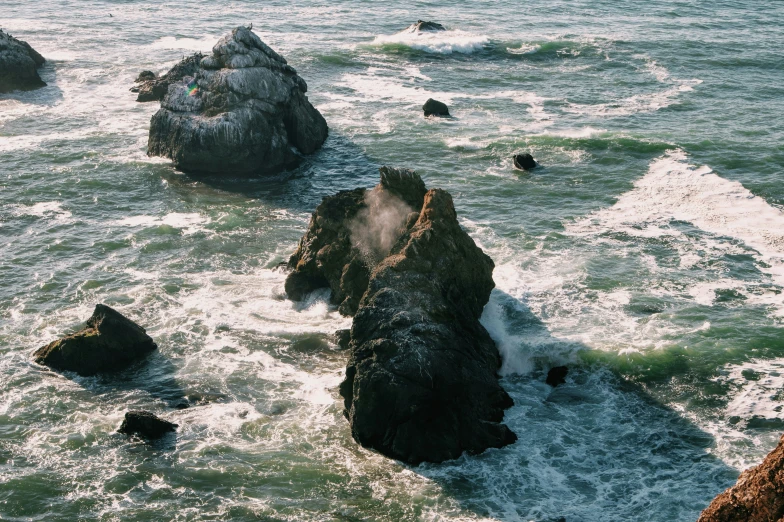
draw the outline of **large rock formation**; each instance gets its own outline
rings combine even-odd
[[[784,522],[784,436],[782,436],[777,447],[767,456],[761,464],[742,473],[736,484],[716,497],[713,501],[702,513],[697,522]]]
[[[145,332],[143,328],[106,305],[98,304],[93,314],[88,320],[85,328],[78,332],[51,343],[37,350],[34,354],[34,361],[60,371],[73,371],[83,376],[90,376],[98,373],[122,370],[144,357],[157,348],[156,344]]]
[[[294,270],[287,280],[287,290],[296,289],[296,298],[319,286],[330,287],[342,313],[356,313],[350,334],[350,357],[341,391],[354,438],[365,446],[414,465],[423,461],[439,462],[457,457],[464,452],[477,453],[491,447],[500,447],[515,441],[516,437],[501,421],[512,400],[497,382],[500,354],[479,319],[493,286],[493,263],[460,227],[450,194],[438,189],[428,191],[415,172],[382,168],[381,184],[369,191],[358,189],[326,198],[314,214],[309,228],[289,264]]]
[[[193,77],[198,72],[201,61],[204,55],[199,52],[193,55],[185,58],[166,73],[160,77],[156,77],[154,73],[150,71],[144,71],[137,77],[136,82],[138,84],[129,90],[138,94],[136,102],[162,101],[168,91],[169,85],[180,82],[186,77]]]
[[[0,30],[0,93],[9,92],[15,90],[30,90],[46,86],[39,76],[37,69],[45,63],[45,59],[27,43],[19,40]]]
[[[309,154],[320,148],[327,136],[328,130],[325,120],[306,98],[307,84],[288,63],[247,28],[238,27],[214,46],[212,55],[202,58],[195,74],[169,86],[161,108],[151,119],[148,155],[170,157],[177,167],[188,172],[239,175],[277,171],[297,164],[301,154]]]

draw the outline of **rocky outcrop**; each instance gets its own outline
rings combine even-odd
[[[159,111],[151,118],[148,155],[170,157],[177,167],[186,172],[239,175],[279,171],[297,164],[302,154],[309,154],[321,147],[328,134],[327,122],[308,100],[306,83],[286,61],[247,28],[238,27],[214,46],[212,55],[202,58],[197,72],[170,86]]]
[[[414,24],[412,24],[409,28],[412,32],[416,31],[421,32],[427,32],[444,31],[447,29],[442,25],[436,22],[419,20]]]
[[[185,77],[192,77],[198,72],[201,61],[204,55],[199,52],[193,55],[185,58],[165,74],[159,78],[151,71],[142,71],[139,75],[136,80],[137,85],[130,89],[133,92],[138,93],[137,102],[161,101],[166,96],[169,86],[174,83],[182,82]]]
[[[292,271],[287,278],[285,288],[287,295],[294,300],[301,300],[308,294],[320,288],[331,288],[331,301],[339,306],[339,312],[349,317],[356,313],[360,299],[367,289],[370,273],[370,265],[388,253],[394,239],[400,235],[406,219],[417,208],[421,208],[426,188],[420,177],[411,171],[381,167],[381,183],[371,191],[360,188],[325,197],[312,216],[308,230],[301,240],[297,252],[289,259],[288,266]],[[376,214],[385,213],[383,219],[376,219]]]
[[[135,362],[145,357],[157,348],[156,344],[145,332],[143,328],[113,309],[103,304],[97,304],[93,314],[88,320],[85,328],[78,332],[51,343],[37,350],[33,355],[35,362],[59,371],[72,371],[84,376],[90,376],[98,373],[118,371],[126,368]]]
[[[45,59],[27,43],[19,40],[0,30],[0,94],[16,90],[30,90],[46,86],[39,75],[37,69],[45,63]]]
[[[717,496],[699,517],[698,522],[784,522],[784,436],[782,436],[777,447],[767,456],[761,464],[742,473],[735,485]]]
[[[127,412],[118,432],[127,435],[137,435],[146,439],[158,439],[170,433],[175,432],[178,425],[161,419],[149,412],[140,410],[136,410]]]
[[[439,101],[435,100],[431,98],[427,100],[423,106],[424,116],[450,116],[449,111],[447,105]]]
[[[555,387],[566,382],[565,379],[568,373],[568,368],[565,366],[559,366],[549,369],[546,379],[546,384]]]
[[[328,286],[342,313],[355,314],[348,344],[351,355],[340,390],[354,438],[361,444],[408,463],[438,462],[514,442],[517,438],[501,421],[512,400],[498,383],[499,351],[478,319],[493,287],[493,263],[460,227],[450,194],[438,189],[427,191],[419,176],[411,171],[382,168],[381,184],[371,190],[348,191],[326,198],[314,213],[309,227],[289,265],[294,269],[285,286],[298,292]]]
[[[519,154],[514,156],[513,161],[514,167],[521,170],[530,170],[537,167],[538,165],[534,159],[531,154],[524,153],[526,154]]]

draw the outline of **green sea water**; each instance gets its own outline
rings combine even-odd
[[[48,59],[40,74],[49,87],[0,96],[0,521],[138,520],[499,521],[688,521],[774,447],[784,427],[784,213],[784,122],[783,6],[778,2],[577,1],[525,2],[335,2],[2,0],[0,28],[29,43]],[[406,466],[360,447],[352,440],[337,391],[348,356],[333,343],[332,332],[349,325],[320,293],[297,305],[285,299],[279,263],[289,258],[321,197],[345,189],[376,184],[380,165],[415,168],[429,186],[452,193],[462,225],[495,262],[495,288],[482,319],[503,354],[502,384],[516,402],[504,419],[520,438],[515,445],[437,465]],[[274,177],[194,179],[145,154],[149,121],[158,104],[138,104],[129,89],[141,69],[164,72],[184,56],[210,47],[234,26],[249,24],[308,81],[308,97],[330,123],[330,139],[297,169]],[[80,327],[99,301],[114,307],[146,327],[161,349],[145,363],[121,375],[86,378],[49,372],[30,361],[34,349]],[[150,446],[114,433],[130,408],[145,408],[180,425],[176,439]],[[425,37],[399,33],[418,18],[439,21],[450,30]],[[452,119],[424,119],[420,107],[430,96],[449,104]],[[530,151],[543,167],[527,173],[512,169],[511,155]],[[550,366],[569,365],[568,383],[553,390],[543,382]],[[182,411],[172,407],[186,398],[194,405]]]

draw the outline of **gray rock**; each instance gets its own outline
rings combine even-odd
[[[436,22],[419,20],[409,28],[413,31],[426,32],[444,31],[447,29],[442,25]]]
[[[199,52],[193,55],[185,58],[165,74],[159,78],[151,71],[142,71],[139,75],[136,80],[137,85],[131,88],[131,92],[138,92],[137,102],[161,101],[166,96],[169,86],[174,83],[180,82],[186,77],[193,77],[198,71],[204,55]]]
[[[497,372],[501,361],[497,348],[478,320],[494,286],[492,278],[493,263],[459,225],[451,197],[441,189],[427,191],[420,177],[412,171],[382,168],[382,182],[372,190],[359,189],[327,198],[318,208],[291,264],[293,271],[289,279],[307,278],[310,282],[333,289],[333,299],[341,304],[341,313],[355,314],[349,337],[350,358],[340,390],[354,439],[366,447],[373,448],[388,456],[413,464],[425,461],[439,462],[459,457],[463,452],[476,453],[515,442],[516,436],[501,421],[512,400],[498,383]],[[371,237],[381,237],[393,232],[391,247],[376,250],[376,257],[363,252],[364,231]],[[362,277],[349,277],[352,272],[362,273]],[[414,210],[406,214],[399,209]]]
[[[0,94],[16,90],[33,90],[47,85],[39,76],[37,69],[45,63],[45,59],[27,43],[19,40],[0,30]]]
[[[72,371],[84,376],[90,376],[98,373],[118,371],[126,368],[135,362],[145,357],[157,348],[156,343],[148,336],[143,328],[113,309],[103,304],[98,304],[84,329],[40,348],[33,355],[35,362],[59,371]]]
[[[148,155],[170,157],[177,167],[186,172],[238,175],[273,172],[297,165],[302,154],[309,154],[321,147],[328,134],[327,122],[305,97],[307,84],[286,61],[247,28],[238,27],[214,45],[212,55],[202,58],[196,73],[170,85],[160,110],[151,118]]]

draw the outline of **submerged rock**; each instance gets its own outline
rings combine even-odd
[[[288,278],[301,290],[303,280],[333,289],[333,300],[341,304],[341,313],[355,314],[348,344],[351,354],[340,391],[355,440],[386,455],[414,464],[424,461],[438,462],[459,457],[463,452],[477,453],[514,442],[517,438],[501,421],[512,400],[498,383],[497,372],[501,361],[496,346],[478,319],[494,285],[492,278],[493,261],[479,249],[458,223],[451,196],[441,189],[427,191],[420,177],[412,171],[381,168],[381,183],[372,190],[357,189],[326,198],[314,214],[309,227],[290,263],[294,271]],[[363,273],[362,284],[351,273]],[[346,277],[353,283],[345,286]]]
[[[141,71],[135,82],[141,84],[131,88],[131,92],[138,92],[137,102],[161,101],[166,96],[169,86],[174,83],[181,82],[184,78],[194,76],[199,69],[200,63],[204,55],[199,52],[193,55],[185,58],[164,75],[159,78],[151,71]]]
[[[761,464],[742,473],[735,485],[717,496],[699,517],[698,522],[779,522],[784,520],[784,436],[782,436],[777,447],[767,456]]]
[[[514,167],[523,170],[530,170],[538,166],[537,162],[534,159],[531,154],[519,154],[514,156],[513,159]]]
[[[444,31],[447,29],[444,26],[436,22],[419,20],[410,27],[413,31],[425,32]]]
[[[214,45],[212,55],[202,58],[195,74],[170,86],[160,109],[151,119],[148,155],[170,157],[177,167],[188,172],[239,175],[278,171],[298,164],[301,154],[309,154],[321,147],[328,134],[326,121],[307,99],[305,82],[287,62],[246,27],[238,27]]]
[[[93,314],[88,320],[85,328],[78,332],[51,343],[37,350],[33,355],[35,362],[60,371],[73,371],[83,376],[90,376],[98,373],[122,370],[146,356],[157,348],[156,344],[145,332],[143,328],[113,309],[103,304],[97,304]]]
[[[566,382],[565,379],[568,373],[568,368],[565,366],[558,366],[549,370],[546,380],[547,384],[553,387],[555,387]]]
[[[127,412],[123,422],[117,432],[128,435],[137,435],[147,439],[158,439],[170,433],[175,432],[178,425],[161,419],[148,411],[137,410]]]
[[[31,90],[46,86],[39,76],[37,69],[45,63],[45,59],[28,44],[0,30],[0,94],[16,90]]]
[[[439,101],[435,100],[431,98],[427,100],[423,106],[424,115],[427,117],[432,115],[437,116],[450,116],[449,111],[447,105]]]

